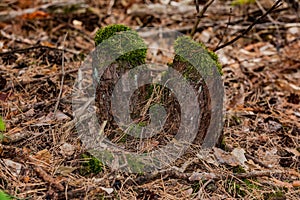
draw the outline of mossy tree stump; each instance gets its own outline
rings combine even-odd
[[[146,48],[141,48],[135,51],[129,52],[119,57],[114,62],[106,64],[98,64],[106,62],[95,59],[93,62],[95,84],[97,85],[96,90],[96,105],[98,109],[97,116],[100,123],[107,121],[107,125],[105,129],[106,136],[110,141],[117,142],[122,142],[121,146],[128,150],[136,151],[136,146],[140,140],[128,135],[119,129],[112,112],[111,103],[111,98],[116,84],[125,73],[134,68],[145,63],[146,53]],[[146,106],[149,106],[149,102],[162,104],[167,112],[167,118],[161,132],[152,139],[158,143],[156,148],[165,145],[170,140],[172,136],[176,135],[180,122],[180,106],[174,94],[169,89],[159,85],[144,85],[134,92],[131,98],[130,113],[132,119],[141,126],[146,126],[150,121],[149,111],[143,112]],[[210,124],[212,115],[211,108],[211,100],[209,90],[201,74],[189,62],[178,55],[175,55],[173,62],[169,66],[176,70],[186,78],[196,93],[198,98],[197,100],[201,111],[199,116],[201,119],[199,125],[199,129],[194,143],[200,146],[203,142]],[[123,31],[131,31],[128,27],[121,25],[111,25],[98,31],[95,38],[96,45],[100,44],[111,36],[116,35]],[[132,39],[140,46],[144,45],[142,40],[136,33]],[[211,58],[217,61],[216,54],[209,52]],[[105,67],[104,73],[100,74],[97,73],[101,67]],[[125,83],[122,89],[124,93],[129,91]],[[155,91],[160,96],[154,100],[152,98]],[[191,40],[186,37],[181,37],[182,41]],[[144,152],[150,151],[149,149],[138,150]],[[216,62],[219,71],[222,67]],[[177,48],[179,54],[182,49]],[[197,44],[193,40],[192,45]],[[139,141],[134,142],[135,139]],[[176,45],[175,52],[176,53]]]

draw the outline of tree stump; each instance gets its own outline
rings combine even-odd
[[[100,53],[98,50],[93,58],[93,75],[96,88],[95,104],[97,108],[97,117],[100,124],[106,121],[106,126],[104,130],[105,138],[115,145],[127,152],[138,153],[141,155],[153,153],[154,157],[163,157],[156,162],[162,167],[161,160],[173,160],[177,158],[177,154],[170,158],[162,156],[159,150],[162,148],[170,154],[172,154],[172,148],[183,148],[182,144],[178,145],[174,140],[182,139],[184,141],[205,147],[212,147],[220,137],[218,133],[222,128],[222,119],[223,93],[224,93],[221,79],[219,75],[221,67],[217,60],[216,55],[210,52],[204,47],[193,41],[187,37],[180,37],[176,40],[175,47],[175,56],[166,73],[149,71],[145,62],[146,49],[137,34],[132,34],[131,44],[139,46],[138,50],[129,51],[124,53],[124,49],[118,50],[114,48],[110,49],[110,44],[106,45]],[[167,83],[173,79],[172,70],[182,75],[183,79],[183,83],[188,83],[196,97],[196,102],[197,106],[193,104],[189,105],[185,105],[184,116],[182,108],[183,99],[189,99],[190,94],[176,96],[172,90],[165,85],[149,81],[149,84],[140,84],[151,78],[155,72]],[[108,28],[98,31],[95,41],[98,45],[111,36],[116,37],[111,40],[113,42],[117,41],[115,45],[124,41],[119,41],[118,37],[124,31],[128,31],[129,28],[119,25],[109,30]],[[199,108],[199,114],[195,124],[193,119],[184,125],[192,125],[198,127],[196,135],[190,138],[189,127],[181,128],[180,124],[188,119],[189,113],[194,113],[196,107]],[[154,134],[149,132],[148,126],[152,124],[156,113],[161,113],[163,107],[165,116],[164,120],[159,121],[162,125],[157,129],[150,129],[158,132]],[[122,103],[124,100],[123,96],[130,96],[129,111],[124,113],[120,112],[116,118],[115,114],[117,112],[113,106],[119,103],[121,111],[123,108]],[[130,119],[132,123],[124,126],[118,124],[118,118]],[[135,69],[137,69],[138,78],[129,73]],[[185,131],[177,138],[177,132]],[[126,49],[133,47],[126,43]],[[158,105],[157,110],[150,108],[156,108],[152,105]],[[171,141],[172,145],[165,148]],[[113,53],[104,52],[107,49]],[[179,89],[181,82],[177,83]],[[148,129],[148,133],[142,132]],[[104,31],[113,31],[108,33]],[[176,86],[176,80],[173,81]],[[160,123],[155,122],[157,126]],[[152,159],[151,163],[155,165]],[[208,137],[207,133],[211,133]],[[130,87],[134,85],[137,87]],[[109,61],[106,60],[107,56]]]

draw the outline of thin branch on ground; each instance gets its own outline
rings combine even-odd
[[[54,112],[54,117],[56,113],[59,105],[62,94],[63,87],[64,83],[65,72],[64,65],[64,51],[62,53],[62,67],[61,65],[62,71],[62,76],[61,81],[59,94],[57,98],[57,101],[55,105]],[[68,33],[68,31],[65,35],[65,36],[63,40],[63,49],[64,49],[65,43]]]
[[[223,48],[232,44],[245,35],[257,24],[264,18],[273,11],[277,8],[281,6],[282,4],[282,0],[277,0],[269,10],[268,8],[268,11],[262,15],[251,24],[247,29],[243,31],[237,36],[235,38],[224,44],[215,48],[214,51],[217,51]]]
[[[192,38],[195,34],[198,26],[200,22],[208,8],[214,1],[215,0],[210,0],[208,1],[207,1],[200,12],[198,12],[197,19],[193,27],[190,35],[191,35]],[[199,10],[198,5],[199,7],[198,3],[199,4],[197,0],[196,1],[196,7],[197,11]]]
[[[24,87],[24,86],[32,84],[37,83],[41,84],[51,78],[51,77],[58,76],[62,75],[64,73],[60,72],[62,73],[54,74],[50,75],[41,77],[40,78],[32,79],[28,81],[23,81],[19,82],[17,87]],[[64,72],[65,76],[67,74],[75,73],[79,70],[77,69],[74,69],[70,70]],[[2,92],[6,92],[16,87],[12,85],[13,86],[9,86],[1,90]]]
[[[52,47],[40,45],[36,45],[38,46],[34,46],[26,48],[14,49],[10,51],[4,52],[0,52],[0,56],[9,55],[15,53],[26,53],[30,51],[30,50],[41,49],[46,49],[56,51],[63,51],[78,55],[81,52],[77,51],[68,49],[63,49]]]
[[[230,13],[227,24],[226,25],[225,29],[222,34],[222,36],[217,45],[218,47],[223,41],[224,37],[227,33],[229,26],[230,22],[231,24],[231,18],[232,10],[230,7]]]
[[[274,174],[282,174],[287,173],[286,171],[278,170],[277,170],[255,171],[243,173],[229,173],[225,172],[221,174],[222,173],[214,173],[200,172],[186,173],[178,171],[173,168],[162,171],[148,174],[147,174],[137,177],[135,181],[137,185],[138,184],[143,184],[147,182],[149,182],[157,178],[158,177],[170,178],[170,177],[179,179],[183,179],[191,181],[200,180],[224,180],[229,177],[241,179],[244,178],[252,178],[266,176],[270,177]]]

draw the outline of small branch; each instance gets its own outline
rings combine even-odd
[[[267,12],[262,15],[257,19],[245,30],[241,32],[238,36],[226,43],[220,46],[215,48],[214,51],[217,51],[227,46],[232,44],[245,35],[255,26],[255,24],[259,23],[260,21],[270,13],[280,6],[282,5],[282,0],[277,0],[273,5]]]
[[[228,23],[226,25],[224,32],[222,33],[222,37],[218,43],[217,46],[219,46],[223,41],[223,39],[226,34],[229,27],[229,25],[231,22],[232,9],[230,7],[230,15],[228,19]]]
[[[65,72],[64,67],[64,52],[63,50],[62,57],[62,76],[61,81],[59,94],[57,98],[57,101],[55,105],[54,112],[54,117],[56,114],[56,112],[58,108],[62,94],[63,87],[64,83]],[[67,33],[66,32],[63,42],[63,48],[64,48],[65,43],[67,35],[69,34]]]
[[[17,86],[15,87],[23,87],[27,85],[32,84],[38,83],[41,84],[45,81],[52,77],[57,76],[59,76],[63,74],[61,73],[57,73],[59,74],[55,74],[42,77],[35,79],[33,79],[29,81],[23,81],[19,82]],[[66,71],[65,70],[65,74],[69,74],[78,72],[78,69],[74,69]],[[5,92],[6,92],[14,88],[14,86],[9,86],[1,90],[0,91]]]
[[[40,160],[37,160],[32,157],[25,151],[21,148],[17,148],[17,147],[0,144],[0,149],[4,152],[9,152],[9,153],[2,154],[5,155],[11,154],[15,156],[13,157],[19,162],[26,162],[30,164],[37,175],[41,178],[46,182],[53,186],[60,191],[64,191],[64,187],[60,182],[60,180],[55,178],[50,175],[40,167],[35,164]],[[0,156],[1,159],[3,157],[1,156]]]
[[[199,4],[198,0],[196,0],[196,8],[198,13],[196,22],[195,23],[192,30],[190,35],[192,36],[190,37],[193,37],[196,31],[201,19],[204,15],[208,8],[214,1],[215,0],[211,0],[207,1],[200,12],[198,12],[199,10]]]
[[[37,7],[25,9],[24,10],[10,11],[5,10],[0,12],[0,21],[6,21],[11,20],[23,15],[33,13],[39,10],[50,10],[56,7],[60,7],[63,8],[67,6],[78,5],[81,7],[87,7],[87,6],[83,0],[74,0],[70,1],[64,0],[62,1],[53,1],[53,3],[50,3],[42,5]]]
[[[37,46],[27,47],[29,48],[14,49],[10,51],[4,52],[0,52],[0,56],[9,55],[15,53],[25,53],[31,50],[40,49],[47,49],[55,51],[64,51],[74,54],[78,55],[80,52],[72,50],[67,49],[63,49],[46,46],[38,45]]]
[[[190,181],[209,180],[215,180],[215,181],[228,179],[226,178],[230,177],[239,179],[248,178],[252,178],[266,176],[270,177],[274,174],[281,174],[288,173],[285,171],[277,170],[255,171],[244,173],[222,173],[224,174],[209,172],[211,173],[204,172],[200,172],[186,173],[178,171],[173,168],[166,170],[148,174],[143,175],[136,178],[135,182],[140,185],[151,181],[160,177],[164,179],[172,177],[173,178],[182,179]]]
[[[115,0],[110,0],[110,2],[108,6],[107,13],[107,15],[111,15],[113,6],[114,6],[115,2]]]

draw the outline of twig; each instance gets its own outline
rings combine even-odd
[[[232,10],[230,7],[230,14],[228,19],[228,23],[226,25],[224,32],[222,33],[222,37],[218,43],[217,46],[218,46],[223,42],[224,34],[225,36],[229,27],[230,22],[231,24],[231,18]]]
[[[82,7],[87,7],[87,5],[82,0],[78,1],[80,0],[73,1],[75,0],[71,1],[55,1],[52,3],[45,4],[37,7],[25,9],[24,10],[12,11],[4,11],[0,12],[0,21],[7,21],[23,15],[33,13],[39,10],[45,10],[49,9],[49,10],[54,7],[62,7],[74,5],[78,5]]]
[[[270,13],[277,8],[282,5],[282,0],[277,0],[269,10],[268,8],[268,11],[262,15],[257,19],[245,30],[241,32],[238,36],[226,43],[220,46],[215,48],[214,51],[220,50],[221,49],[227,46],[232,44],[249,32],[253,27],[254,25],[258,23],[266,16]]]
[[[208,8],[214,1],[215,0],[210,0],[208,1],[207,1],[200,12],[198,13],[196,22],[195,23],[192,30],[190,35],[192,36],[190,37],[193,37],[196,31],[201,19],[204,15]],[[196,2],[196,7],[197,11],[199,10],[198,6],[200,5],[197,4],[198,2],[197,0]]]
[[[164,179],[172,177],[174,178],[183,179],[190,181],[201,180],[215,180],[215,181],[228,179],[227,178],[229,177],[241,179],[246,178],[252,178],[266,176],[270,177],[274,174],[281,174],[288,173],[285,171],[277,170],[255,171],[244,173],[225,173],[223,174],[219,173],[215,173],[209,172],[211,173],[203,172],[183,173],[184,172],[177,171],[173,168],[166,170],[144,175],[142,176],[137,177],[135,181],[138,184],[143,184],[147,182],[149,182],[159,177],[164,177]]]
[[[57,51],[64,51],[74,54],[78,55],[80,52],[68,49],[63,49],[46,46],[38,45],[37,46],[27,47],[29,48],[14,49],[10,51],[4,52],[0,52],[0,56],[9,55],[15,53],[22,53],[27,52],[31,50],[38,49],[47,49]]]
[[[57,73],[59,74],[55,74],[42,77],[28,81],[19,82],[18,85],[18,87],[23,87],[29,84],[32,84],[37,83],[42,84],[43,81],[45,81],[50,78],[54,76],[59,76],[63,74],[61,73]],[[71,70],[65,71],[65,75],[66,74],[74,73],[78,71],[78,69],[73,69]],[[14,88],[14,86],[10,86],[6,87],[7,88],[1,90],[2,92],[6,92]]]
[[[256,158],[247,153],[245,153],[245,157],[248,159],[254,160],[252,161],[258,164],[263,167],[268,168],[272,168],[270,166],[262,162]]]
[[[263,13],[266,13],[266,11],[259,1],[255,1],[255,2],[259,8]],[[269,14],[267,17],[272,23],[276,24],[279,22],[276,22]]]
[[[56,112],[58,108],[60,101],[62,93],[64,82],[65,73],[64,66],[64,50],[62,53],[62,76],[61,81],[59,94],[57,98],[57,101],[55,105],[54,112],[54,117],[56,114]],[[68,31],[65,35],[64,39],[63,40],[63,49],[65,44],[65,43],[67,35],[68,35]]]
[[[47,174],[41,167],[35,166],[33,167],[36,173],[45,181],[51,184],[53,184],[53,186],[54,186],[60,191],[64,191],[64,187],[61,183],[57,182],[54,178]]]
[[[13,154],[15,159],[21,162],[24,162],[29,161],[29,164],[33,166],[34,171],[45,181],[51,184],[60,191],[64,191],[64,187],[58,180],[54,178],[46,172],[40,167],[35,165],[35,163],[38,161],[33,158],[25,151],[21,148],[17,148],[17,147],[0,144],[0,149],[4,151],[8,152],[11,154]]]
[[[246,151],[245,156],[247,159],[250,159],[254,162],[258,164],[263,167],[267,168],[271,168],[270,166],[264,163],[258,159],[253,156],[252,156],[248,153]],[[233,148],[227,145],[226,146],[225,148],[230,150],[228,151],[233,151]]]
[[[115,3],[115,0],[110,0],[110,2],[108,6],[107,13],[107,15],[111,15],[112,9]]]

